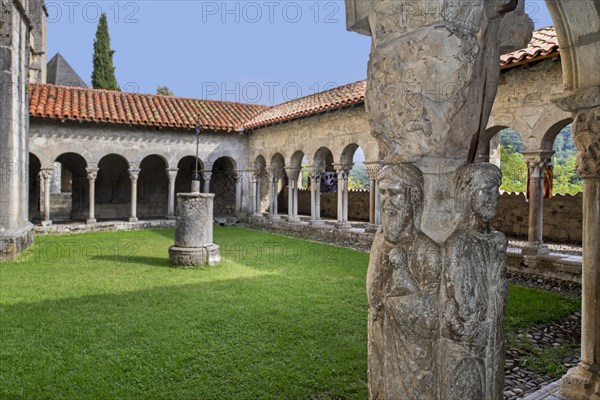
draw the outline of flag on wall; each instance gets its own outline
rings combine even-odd
[[[553,185],[553,165],[546,165],[544,172],[544,199],[548,199],[552,197]],[[530,181],[531,177],[530,174],[530,170],[528,167],[527,172],[526,198],[528,201],[530,198]]]

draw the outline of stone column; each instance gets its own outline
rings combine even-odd
[[[51,194],[60,194],[61,192],[62,167],[62,164],[59,162],[54,162],[53,165],[53,170],[51,186]]]
[[[338,164],[333,166],[336,168],[337,176],[338,205],[337,210],[337,222],[336,227],[340,229],[349,229],[351,226],[348,221],[348,174],[352,166],[343,164]]]
[[[203,171],[202,174],[204,181],[203,193],[207,194],[210,193],[210,183],[212,175],[212,172],[208,171]]]
[[[569,95],[557,100],[557,105],[566,110],[575,110],[573,129],[573,135],[577,150],[577,170],[583,181],[583,232],[582,293],[582,325],[581,360],[579,365],[569,371],[562,381],[561,393],[570,400],[600,400],[600,87],[580,91],[580,94]]]
[[[371,133],[377,141],[379,154],[385,165],[377,175],[371,167],[371,224],[377,223],[378,184],[382,195],[381,226],[374,238],[366,280],[369,310],[368,325],[368,390],[370,399],[502,400],[504,384],[504,355],[503,316],[507,294],[506,263],[506,237],[490,228],[489,221],[495,217],[501,174],[497,167],[488,163],[473,163],[480,139],[486,128],[498,86],[500,54],[524,47],[530,41],[533,24],[524,11],[524,1],[506,0],[443,1],[433,2],[405,0],[383,1],[346,0],[347,28],[372,37],[365,105]]]
[[[544,189],[544,179],[546,167],[551,163],[551,159],[553,152],[537,151],[523,153],[528,168],[529,184],[529,215],[528,242],[522,250],[522,255],[538,255],[549,254],[549,250],[547,246],[543,244],[543,211]]]
[[[134,169],[130,168],[128,171],[131,182],[131,208],[129,222],[138,222],[137,213],[137,185],[140,169]]]
[[[279,219],[278,210],[278,188],[281,175],[280,171],[273,169],[269,176],[269,218],[275,220]]]
[[[262,205],[262,196],[261,179],[263,175],[262,171],[255,171],[254,178],[254,206],[253,215],[256,217],[263,217],[261,209]]]
[[[365,162],[364,164],[367,170],[370,180],[370,192],[369,190],[370,198],[369,219],[370,225],[367,231],[376,231],[381,223],[381,210],[378,183],[378,175],[381,169],[381,161],[373,161],[371,162]]]
[[[178,169],[179,168],[171,169],[168,168],[165,170],[169,181],[168,192],[168,204],[167,219],[175,219],[175,185]]]
[[[244,172],[243,170],[239,170],[235,172],[234,178],[236,185],[236,214],[238,214],[242,213],[243,207],[243,198],[242,196],[243,192],[244,176]]]
[[[285,170],[288,178],[288,222],[297,222],[301,220],[298,217],[298,181],[301,169],[301,166],[295,166],[291,167],[287,167]]]
[[[89,188],[88,193],[88,215],[87,224],[94,224],[97,222],[95,218],[95,182],[99,169],[97,168],[86,168]]]
[[[324,169],[322,165],[314,164],[309,167],[309,176],[311,183],[311,218],[310,223],[314,225],[319,225],[323,224],[320,214],[320,193],[321,175]]]
[[[53,174],[53,168],[45,168],[41,170],[41,174],[42,180],[44,184],[44,219],[42,222],[42,226],[51,226],[52,222],[50,218],[50,209],[51,205],[50,201],[51,191],[51,186]]]

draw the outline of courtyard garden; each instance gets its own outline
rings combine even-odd
[[[367,306],[364,286],[369,254],[338,247],[233,227],[215,227],[215,242],[221,245],[222,262],[218,267],[192,270],[171,269],[167,264],[167,249],[173,242],[173,230],[155,230],[36,238],[35,245],[15,262],[0,264],[0,399],[162,398],[176,399],[367,399]],[[559,320],[578,310],[580,300],[534,289],[511,286],[505,327],[510,345],[518,345],[517,333],[537,324]],[[560,375],[560,348],[551,354],[530,349],[526,361],[540,373]]]

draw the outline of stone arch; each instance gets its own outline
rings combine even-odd
[[[540,148],[542,150],[548,151],[552,151],[555,139],[560,132],[567,126],[573,122],[572,118],[568,118],[559,121],[555,123],[547,129],[541,141]]]
[[[176,176],[175,187],[175,193],[191,193],[192,180],[193,176],[196,166],[196,159],[198,162],[198,170],[203,171],[205,167],[201,159],[194,156],[188,156],[190,155],[182,157],[177,164],[178,171]],[[200,180],[200,188],[204,187],[204,179],[201,173]]]
[[[39,175],[41,170],[42,164],[39,158],[34,153],[29,153],[28,170],[29,192],[29,204],[28,206],[29,220],[36,220],[40,218],[40,198],[41,192]]]
[[[86,160],[81,154],[70,152],[64,153],[55,158],[55,162],[60,163],[60,168],[55,168],[55,172],[52,180],[57,183],[53,188],[51,195],[52,215],[55,220],[62,219],[85,219],[89,200],[89,188],[86,168],[89,166]]]
[[[98,174],[95,183],[95,193],[96,215],[98,219],[109,219],[128,218],[130,214],[131,192],[131,181],[129,175],[129,171],[130,164],[126,158],[118,154],[112,153],[101,158],[98,163]]]
[[[235,162],[229,157],[221,157],[212,164],[212,176],[210,182],[210,193],[215,194],[213,209],[214,216],[233,216],[236,212],[236,179]]]
[[[285,189],[288,184],[288,180],[287,176],[285,172],[285,159],[283,155],[278,152],[273,155],[271,159],[270,169],[270,173],[274,174],[278,177],[277,182],[277,186],[275,189],[278,199],[276,212],[287,212],[287,203],[285,200]]]
[[[500,156],[499,149],[499,137],[496,135],[503,130],[509,127],[505,125],[497,125],[488,128],[480,138],[478,147],[477,160],[483,162],[491,162],[495,164],[499,165]]]
[[[334,158],[333,153],[329,148],[325,147],[320,147],[315,153],[312,160],[312,164],[318,164],[324,167],[326,172],[333,172],[335,171],[333,166],[334,162]]]
[[[600,86],[600,75],[591,71],[596,71],[600,62],[600,33],[600,3],[596,0],[559,1],[551,0],[546,0],[546,4],[552,18],[557,34],[560,47],[564,90],[567,92],[582,88],[595,87]]]
[[[140,163],[140,171],[137,183],[137,189],[138,203],[137,210],[138,216],[147,218],[154,217],[161,218],[167,214],[169,182],[166,170],[168,166],[166,158],[160,155],[154,154],[145,156]]]

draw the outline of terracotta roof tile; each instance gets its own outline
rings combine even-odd
[[[501,68],[505,68],[515,66],[519,64],[527,63],[535,60],[559,53],[559,46],[557,36],[554,27],[546,27],[533,32],[533,36],[527,48],[521,49],[501,56],[500,61]]]
[[[362,103],[364,99],[366,82],[365,80],[335,88],[331,90],[300,98],[268,109],[259,114],[244,124],[245,129],[252,129],[311,115],[334,109]],[[502,56],[500,62],[501,68],[507,68],[526,63],[558,53],[558,43],[554,27],[548,27],[533,32],[533,37],[528,47]]]
[[[29,110],[32,117],[121,124],[156,127],[167,127],[187,129],[194,129],[200,116],[205,129],[221,131],[232,131],[267,108],[265,106],[219,101],[192,99],[168,96],[141,94],[42,84],[29,84],[30,103]]]

